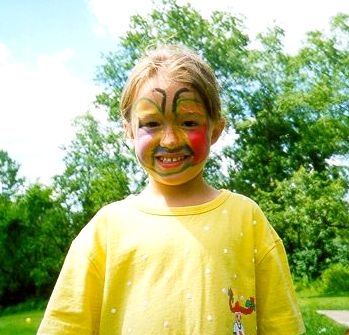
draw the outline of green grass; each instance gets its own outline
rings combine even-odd
[[[340,325],[334,321],[323,315],[318,314],[316,311],[319,310],[349,310],[349,296],[324,296],[312,295],[308,293],[298,293],[300,306],[302,312],[303,318],[306,328],[306,335],[317,335],[321,334],[326,335],[344,335],[347,327]]]
[[[320,296],[311,291],[303,291],[298,293],[298,297],[302,313],[306,328],[306,335],[344,335],[345,333],[346,327],[340,325],[323,315],[320,315],[315,311],[323,309],[344,310],[349,310],[349,296],[345,296],[341,295],[337,296]],[[13,314],[5,315],[0,317],[0,335],[35,335],[43,315],[43,311],[31,310],[33,311],[21,312],[14,312]],[[26,322],[26,318],[30,318],[30,322]]]
[[[41,321],[43,315],[43,311],[27,311],[29,312],[24,312],[7,315],[0,317],[0,335],[35,335]]]

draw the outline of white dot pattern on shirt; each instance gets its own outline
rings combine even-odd
[[[165,328],[169,328],[170,324],[168,320],[164,320],[163,323],[163,327]],[[187,293],[186,297],[189,301],[193,298],[192,293]],[[207,267],[205,271],[206,275],[210,275],[211,273],[211,269]],[[213,317],[211,314],[207,315],[207,320],[209,321],[213,321]],[[224,255],[229,253],[229,249],[224,247],[223,251]],[[203,230],[207,231],[211,228],[207,225],[203,227]],[[112,314],[116,314],[117,311],[116,308],[112,308],[111,311]],[[142,259],[145,261],[148,259],[148,255],[143,255]],[[222,292],[227,295],[227,289],[223,287]],[[221,212],[224,214],[228,214],[228,211],[229,210],[225,209]],[[233,276],[233,278],[235,281],[238,277],[239,276],[235,273]],[[132,281],[128,281],[126,286],[130,286],[132,285]],[[251,224],[256,225],[257,224],[257,220],[253,220]],[[188,255],[190,254],[190,250],[185,250],[185,254]],[[127,330],[129,334],[133,331],[129,327]],[[245,300],[244,296],[240,296],[240,298],[243,302]],[[148,301],[144,301],[144,306],[148,306]],[[245,233],[241,232],[240,231],[240,236],[243,237]],[[254,249],[254,253],[256,254],[258,249]],[[243,200],[245,201],[248,199],[245,197],[243,197]],[[252,262],[255,262],[255,258],[252,258]],[[167,279],[169,279],[169,277],[167,274]]]

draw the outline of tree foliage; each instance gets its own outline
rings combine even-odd
[[[234,124],[239,136],[235,147],[228,148],[226,153],[235,160],[231,171],[230,186],[251,194],[257,187],[271,191],[273,187],[273,179],[282,180],[289,177],[302,166],[308,171],[325,171],[336,174],[340,171],[331,168],[329,161],[334,155],[346,155],[349,150],[348,132],[349,128],[349,107],[348,92],[349,88],[348,55],[348,46],[343,51],[339,48],[336,35],[327,37],[317,32],[309,33],[306,45],[294,56],[286,55],[283,51],[280,39],[281,29],[275,29],[265,36],[260,36],[263,49],[250,52],[250,63],[254,73],[254,89],[248,92],[246,115],[245,119]]]
[[[349,234],[348,228],[349,224],[348,207],[344,200],[347,190],[345,183],[341,179],[333,180],[324,172],[308,171],[303,167],[293,173],[292,178],[276,181],[272,192],[258,190],[258,196],[261,206],[266,209],[267,215],[275,228],[281,233],[289,255],[290,264],[296,277],[306,279],[311,279],[320,275],[323,270],[333,263],[349,263],[349,250],[348,246]]]
[[[18,163],[11,159],[7,152],[3,150],[0,150],[0,192],[1,196],[9,197],[14,195],[18,192],[20,187],[24,184],[24,178],[18,178],[18,172],[20,167]]]
[[[72,233],[67,212],[58,201],[53,199],[52,189],[35,184],[29,187],[24,194],[20,195],[14,200],[2,197],[0,201],[0,256],[1,260],[0,269],[0,307],[20,302],[30,297],[47,296],[51,291],[69,244],[72,238]]]
[[[130,193],[128,175],[132,173],[132,157],[128,157],[123,146],[122,135],[111,129],[104,129],[98,121],[90,114],[86,114],[75,121],[76,132],[75,138],[67,148],[65,148],[66,154],[64,158],[65,166],[65,170],[63,174],[55,177],[55,188],[65,206],[69,209],[74,217],[73,221],[76,234],[82,228],[103,205],[123,198]]]

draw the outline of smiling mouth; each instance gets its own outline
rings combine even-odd
[[[156,163],[160,169],[173,169],[184,168],[191,160],[193,154],[192,149],[187,146],[182,146],[182,147],[171,150],[161,147],[157,147],[154,153],[154,158]]]
[[[162,156],[156,157],[156,159],[163,163],[175,163],[180,162],[184,160],[188,157],[190,156],[186,156],[182,155],[184,156],[170,157],[166,157]]]
[[[157,166],[161,169],[167,169],[165,170],[171,169],[175,169],[182,168],[188,163],[191,156],[192,155],[183,154],[179,154],[181,155],[161,155],[155,156],[155,159],[157,163]]]

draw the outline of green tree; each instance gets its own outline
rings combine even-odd
[[[348,42],[349,34],[345,27],[348,16],[338,15],[332,22],[332,34],[328,37],[318,32],[310,32],[305,46],[295,55],[291,56],[284,53],[281,41],[283,30],[276,28],[260,38],[262,49],[250,51],[250,63],[253,75],[252,87],[245,98],[246,106],[244,119],[234,119],[235,129],[239,136],[235,146],[227,149],[226,154],[234,160],[231,169],[229,186],[249,194],[254,194],[257,188],[273,191],[273,180],[282,180],[289,177],[302,166],[308,171],[326,171],[335,179],[346,174],[345,169],[332,169],[329,160],[334,156],[348,155],[349,149],[348,135],[349,131],[349,82],[348,59],[349,46]]]
[[[331,264],[336,263],[349,264],[349,250],[347,241],[349,240],[349,205],[345,198],[347,190],[345,183],[341,179],[333,180],[328,176],[326,171],[320,172],[313,171],[309,173],[303,166],[289,178],[281,181],[276,181],[272,192],[258,191],[261,206],[266,209],[266,213],[276,230],[282,233],[284,242],[288,250],[290,264],[296,277],[308,280],[318,276]]]
[[[73,226],[72,228],[76,234],[92,217],[103,205],[123,198],[129,194],[129,180],[127,176],[133,174],[132,167],[132,156],[128,157],[124,146],[122,134],[109,128],[104,128],[90,113],[76,119],[75,124],[77,131],[76,136],[69,146],[64,149],[66,154],[64,158],[65,168],[63,174],[55,177],[55,186],[56,192],[60,195],[61,200],[70,211],[73,219]]]
[[[20,167],[18,163],[11,159],[7,152],[3,150],[0,150],[0,195],[8,197],[15,195],[24,182],[24,178],[18,178],[18,172]]]
[[[8,200],[7,204],[0,203],[0,256],[1,260],[0,269],[0,305],[4,306],[17,303],[31,297],[48,296],[56,279],[64,257],[72,237],[68,213],[52,195],[52,189],[39,185],[35,183],[13,201]]]

